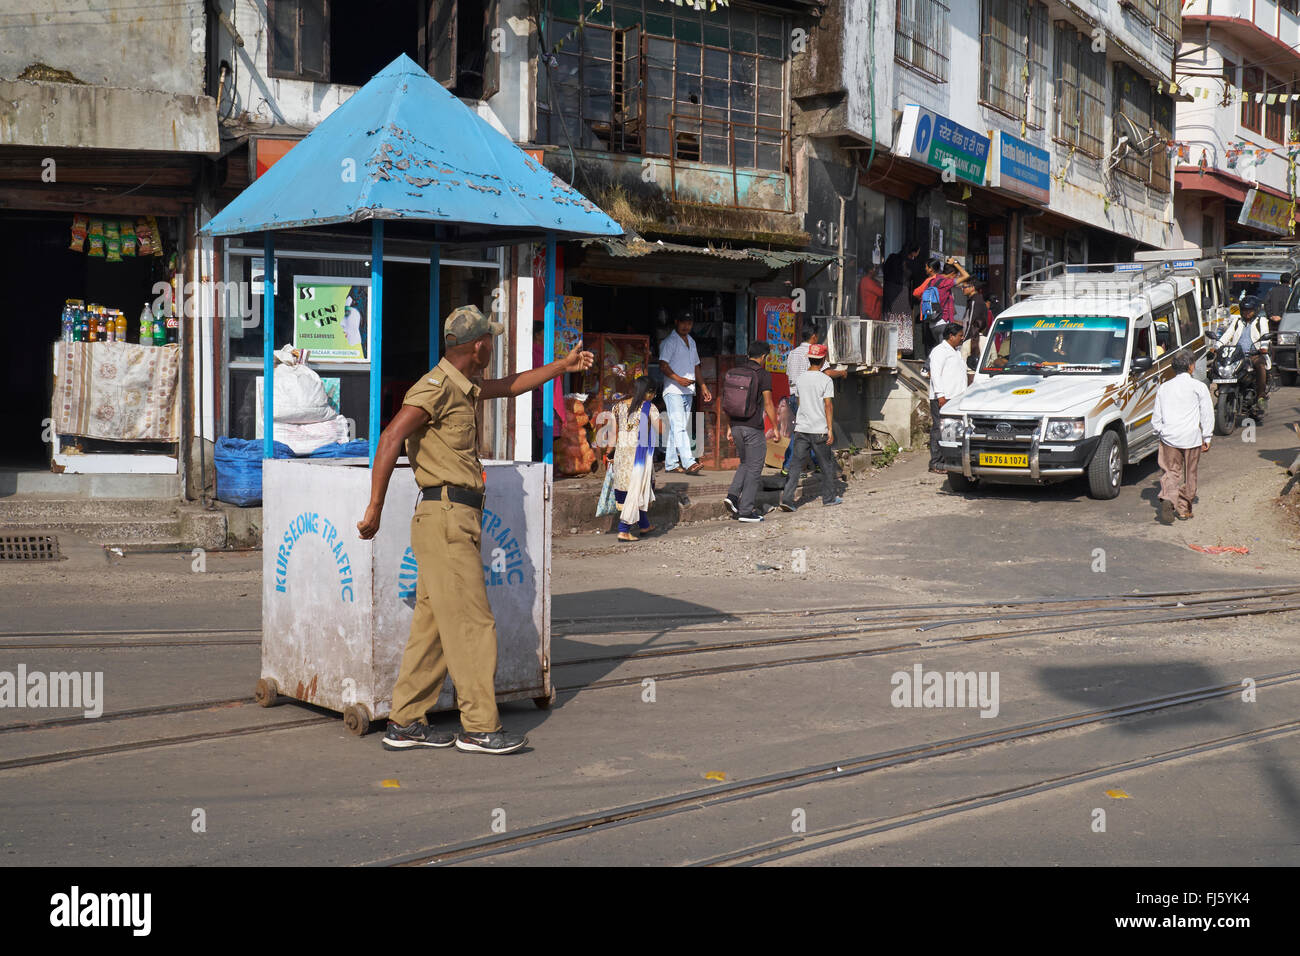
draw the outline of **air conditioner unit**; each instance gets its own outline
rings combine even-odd
[[[860,327],[864,320],[850,317],[830,317],[828,325],[827,340],[829,354],[828,359],[831,364],[839,365],[844,364],[860,365],[864,363]]]
[[[898,338],[898,326],[891,322],[864,320],[860,324],[860,333],[862,364],[877,368],[897,368]]]

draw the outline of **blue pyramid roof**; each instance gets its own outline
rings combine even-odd
[[[208,223],[202,232],[216,236],[380,219],[438,224],[436,237],[442,241],[501,243],[539,238],[552,231],[560,238],[622,235],[623,229],[590,201],[517,147],[403,54],[348,99]],[[428,227],[398,233],[434,238]]]

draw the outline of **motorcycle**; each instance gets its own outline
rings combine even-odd
[[[1262,417],[1262,412],[1258,406],[1259,400],[1267,397],[1258,394],[1256,371],[1250,360],[1261,352],[1259,348],[1253,348],[1247,353],[1239,343],[1228,346],[1218,347],[1212,350],[1209,359],[1212,372],[1211,381],[1216,385],[1217,395],[1215,409],[1215,433],[1224,436],[1231,435],[1235,430],[1239,416],[1245,415],[1256,418]],[[1263,337],[1259,344],[1266,345],[1272,334]]]

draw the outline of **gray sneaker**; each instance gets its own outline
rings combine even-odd
[[[830,501],[824,501],[823,504],[825,506],[830,506],[842,504],[843,500],[842,496],[838,496]]]
[[[416,722],[405,727],[396,725],[390,721],[382,743],[386,750],[402,750],[418,747],[427,747],[444,748],[452,746],[456,740],[455,733],[434,730],[426,723]]]
[[[458,750],[471,753],[506,754],[519,750],[527,744],[527,736],[500,731],[492,733],[462,733],[455,737],[455,745]]]

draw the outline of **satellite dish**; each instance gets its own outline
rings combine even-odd
[[[1129,147],[1140,155],[1144,155],[1152,151],[1157,144],[1154,130],[1147,130],[1145,134],[1137,128],[1136,124],[1123,113],[1117,112],[1115,116],[1117,131],[1127,138]]]

